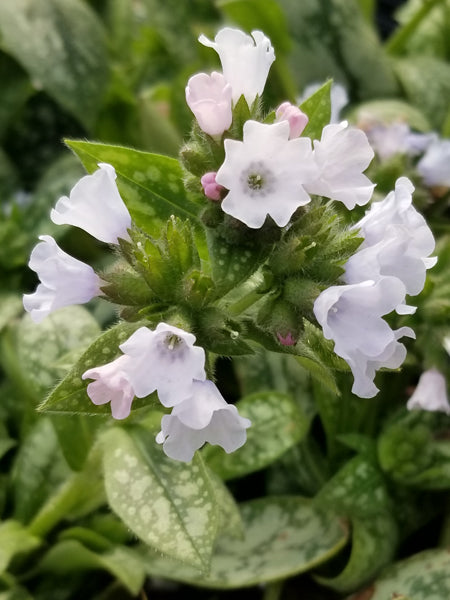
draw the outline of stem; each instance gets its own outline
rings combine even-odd
[[[233,304],[228,307],[228,312],[230,316],[238,316],[248,308],[258,301],[262,297],[261,292],[255,289],[243,297]]]
[[[443,0],[429,0],[424,2],[420,8],[404,26],[400,27],[385,45],[385,48],[388,53],[392,55],[400,54],[404,49],[411,35],[413,34],[424,18],[434,7],[443,2]]]
[[[263,600],[280,600],[282,591],[284,584],[284,580],[278,580],[267,585],[264,592]]]

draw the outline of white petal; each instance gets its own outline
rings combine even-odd
[[[446,380],[442,374],[436,369],[430,369],[422,374],[415,390],[411,397],[408,401],[407,406],[408,410],[417,410],[436,411],[443,412],[450,416],[450,406],[448,401]]]

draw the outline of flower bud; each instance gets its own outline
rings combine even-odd
[[[216,182],[216,172],[209,172],[204,174],[201,178],[201,182],[205,194],[209,199],[217,201],[221,199],[221,193],[225,188],[217,183]]]
[[[186,89],[186,101],[189,107],[194,114],[201,129],[206,133],[212,136],[221,136],[223,132],[229,128],[232,122],[231,97],[232,92],[231,87],[226,81],[222,74],[215,72],[209,75],[202,73],[195,75],[189,79]]]
[[[301,111],[298,107],[288,102],[284,102],[276,110],[276,122],[284,121],[288,121],[290,128],[290,132],[289,139],[293,139],[299,137],[305,128],[309,120],[307,115]]]

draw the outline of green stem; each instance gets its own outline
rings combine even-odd
[[[228,307],[227,311],[230,316],[238,316],[255,303],[259,300],[262,296],[261,292],[256,289],[250,292],[246,295],[241,298],[236,302]]]
[[[424,2],[420,8],[404,26],[400,27],[394,35],[392,35],[388,42],[385,44],[385,48],[388,53],[392,55],[396,55],[401,54],[404,50],[408,41],[425,17],[434,7],[443,2],[443,0],[429,0]]]
[[[282,591],[284,584],[284,580],[279,580],[268,584],[267,585],[264,592],[263,600],[280,600]]]

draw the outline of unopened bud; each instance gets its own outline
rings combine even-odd
[[[293,139],[299,137],[305,128],[308,122],[308,116],[304,113],[296,106],[288,102],[284,102],[276,110],[276,122],[285,121],[289,121],[290,131],[289,139]]]

